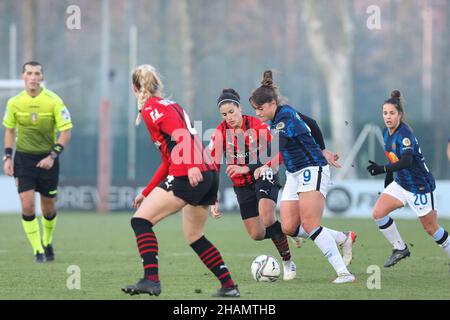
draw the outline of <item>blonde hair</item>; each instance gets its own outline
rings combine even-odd
[[[134,69],[132,76],[132,82],[138,91],[137,105],[139,112],[136,119],[136,125],[139,125],[142,119],[141,113],[140,112],[142,108],[148,100],[150,98],[155,96],[159,97],[163,97],[163,85],[160,77],[156,69],[152,65],[144,64],[146,65],[141,65]]]

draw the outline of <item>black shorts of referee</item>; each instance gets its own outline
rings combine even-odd
[[[44,154],[32,154],[16,151],[14,158],[14,176],[16,179],[16,183],[19,193],[31,190],[34,190],[44,196],[50,198],[56,197],[58,184],[59,172],[59,158],[55,159],[54,164],[50,170],[36,167],[36,166],[40,161],[48,156],[48,153]]]

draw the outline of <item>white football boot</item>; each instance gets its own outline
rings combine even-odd
[[[283,280],[287,281],[290,280],[294,279],[296,276],[296,267],[295,263],[291,260],[287,260],[289,261],[282,261],[283,267]]]
[[[333,283],[338,284],[347,283],[351,283],[356,282],[356,278],[353,274],[349,273],[347,274],[342,274],[338,275],[338,276],[333,282]]]
[[[339,245],[342,251],[342,257],[346,267],[347,266],[352,262],[353,256],[352,247],[356,240],[356,233],[353,231],[349,231],[347,232],[343,232],[347,235],[347,239],[340,245]]]

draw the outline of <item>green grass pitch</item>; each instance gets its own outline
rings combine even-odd
[[[54,240],[56,261],[44,264],[35,264],[29,244],[22,229],[19,215],[0,215],[0,299],[111,299],[154,300],[169,299],[198,300],[211,299],[211,295],[218,289],[219,283],[206,268],[185,241],[182,233],[181,214],[176,214],[163,221],[154,228],[159,242],[160,277],[163,291],[159,297],[139,296],[130,297],[121,292],[121,286],[133,283],[142,276],[142,268],[130,222],[131,213],[111,213],[105,215],[63,212],[59,214]],[[250,266],[253,259],[259,254],[271,254],[280,259],[271,241],[252,241],[246,233],[239,214],[226,214],[219,220],[209,219],[206,228],[206,237],[218,247],[241,291],[242,299],[256,300],[337,299],[450,299],[450,282],[449,261],[444,253],[424,231],[417,220],[395,220],[405,241],[410,245],[412,256],[389,269],[381,267],[391,251],[390,246],[378,230],[374,222],[368,219],[325,219],[322,225],[341,230],[356,230],[358,237],[354,249],[355,258],[349,269],[357,276],[357,282],[353,284],[335,285],[330,282],[336,277],[331,267],[315,245],[308,239],[300,250],[290,245],[294,260],[298,268],[297,279],[286,282],[282,280],[272,283],[257,283],[251,277]],[[367,281],[371,275],[366,272],[370,265],[379,265],[381,272],[381,289],[368,290]],[[81,275],[81,288],[69,290],[66,284],[69,277],[67,270],[72,265],[79,266]],[[441,220],[441,225],[450,231],[450,220]]]

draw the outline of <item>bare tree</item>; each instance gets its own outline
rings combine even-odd
[[[436,57],[436,61],[435,65],[440,67],[433,68],[432,76],[433,89],[435,93],[435,98],[433,108],[434,123],[433,138],[433,150],[439,150],[434,157],[432,169],[433,174],[437,177],[444,177],[446,171],[442,168],[448,168],[447,162],[444,155],[443,156],[446,146],[446,139],[450,133],[448,127],[448,120],[450,116],[450,112],[449,108],[450,100],[449,90],[450,84],[450,68],[447,60],[450,55],[450,41],[448,35],[450,31],[450,6],[449,1],[441,1],[433,2],[433,9],[435,17],[435,27],[434,36],[436,39],[433,44]]]
[[[352,62],[354,46],[353,40],[354,36],[353,24],[351,14],[351,2],[348,0],[344,0],[336,2],[337,10],[335,13],[340,24],[340,28],[328,33],[324,30],[323,24],[320,17],[320,1],[310,0],[303,1],[303,18],[306,25],[306,29],[308,41],[325,81],[331,116],[331,128],[335,151],[342,155],[347,154],[354,142],[354,135],[351,124],[353,123],[353,94],[352,71]],[[333,49],[330,44],[332,42],[336,43]],[[329,1],[325,4],[329,7]]]
[[[33,0],[23,0],[22,5],[22,15],[24,23],[23,24],[24,27],[23,32],[24,46],[23,61],[29,61],[34,59],[34,37],[35,17],[35,13],[36,7]]]
[[[423,120],[427,121],[427,122],[431,121],[432,111],[433,106],[432,101],[432,76],[433,54],[433,17],[432,4],[427,1],[422,3],[421,14],[422,12],[422,24],[423,32],[422,47],[423,45],[422,54],[422,78],[423,102],[422,112]]]
[[[183,88],[183,94],[182,101],[185,109],[191,118],[192,116],[191,111],[193,110],[192,105],[194,97],[194,83],[193,53],[194,45],[192,36],[191,25],[191,20],[187,0],[179,0],[178,3],[179,8],[181,49],[181,60]]]

